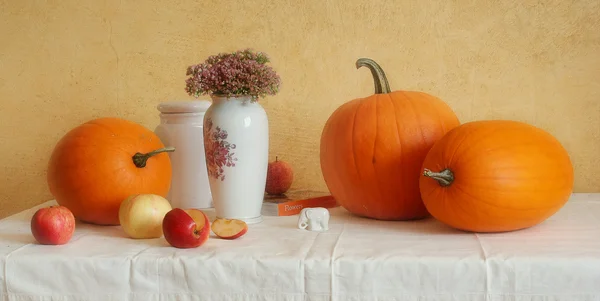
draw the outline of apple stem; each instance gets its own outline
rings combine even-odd
[[[275,161],[276,163],[278,160],[278,156],[276,156]]]
[[[151,157],[160,153],[167,152],[174,152],[176,148],[172,147],[166,147],[164,148],[158,149],[145,154],[139,153],[139,152],[134,155],[132,159],[136,167],[141,168],[145,167],[148,159]]]

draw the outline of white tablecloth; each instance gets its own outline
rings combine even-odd
[[[250,226],[249,233],[237,240],[229,241],[211,237],[205,245],[195,249],[178,249],[170,247],[164,239],[136,240],[127,238],[119,226],[104,227],[78,223],[75,235],[69,244],[62,246],[45,246],[36,244],[30,232],[29,221],[35,209],[55,203],[49,202],[0,221],[0,289],[2,300],[70,301],[79,300],[111,301],[266,300],[301,300],[472,301],[476,300],[505,301],[545,300],[560,301],[600,300],[600,194],[576,194],[561,211],[539,226],[513,233],[477,235],[455,231],[432,219],[409,222],[385,222],[354,217],[341,208],[331,210],[330,230],[324,234],[296,229],[297,217],[266,217],[264,222]]]

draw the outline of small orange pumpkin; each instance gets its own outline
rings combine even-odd
[[[568,154],[558,140],[543,130],[522,122],[501,120],[468,122],[452,130],[435,144],[426,157],[423,166],[423,175],[420,180],[420,189],[424,204],[433,217],[450,226],[462,230],[476,232],[500,232],[517,230],[531,227],[540,223],[555,213],[568,201],[573,189],[574,171]]]
[[[173,151],[173,148],[166,148],[157,136],[151,131],[136,123],[116,118],[100,118],[85,123],[71,130],[57,143],[49,160],[47,179],[50,191],[56,199],[57,203],[70,209],[77,218],[88,223],[104,225],[119,225],[118,213],[121,202],[132,194],[154,194],[166,197],[170,187],[172,172],[170,157],[164,152]]]
[[[422,218],[429,216],[419,194],[419,180],[420,170],[424,159],[431,146],[447,132],[460,124],[458,118],[449,106],[438,98],[422,92],[410,91],[391,91],[386,77],[380,66],[372,60],[364,58],[356,62],[357,69],[364,66],[369,68],[374,78],[375,86],[375,94],[364,98],[355,99],[344,104],[334,111],[324,126],[320,143],[320,160],[323,177],[330,192],[340,205],[353,214],[370,218],[384,220],[406,220]]]

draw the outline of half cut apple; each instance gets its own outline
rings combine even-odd
[[[194,248],[203,244],[208,240],[210,232],[210,223],[208,217],[201,210],[193,209],[184,210],[179,208],[175,208],[168,212],[165,216],[162,224],[164,236],[168,243],[173,246],[179,248]]]

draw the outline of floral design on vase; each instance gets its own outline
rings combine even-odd
[[[206,120],[205,129],[205,135],[209,138],[205,140],[205,148],[207,164],[208,175],[222,181],[225,179],[224,170],[225,167],[235,167],[235,163],[237,159],[231,151],[235,149],[236,145],[226,141],[228,135],[227,131],[217,127],[213,129],[213,123],[210,118]]]

